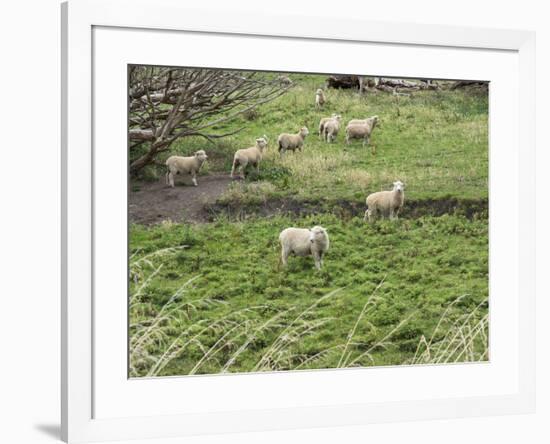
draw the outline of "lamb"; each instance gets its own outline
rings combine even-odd
[[[329,248],[329,238],[328,234],[324,228],[320,226],[315,226],[311,229],[293,228],[295,227],[287,228],[280,233],[279,238],[281,246],[281,263],[286,267],[289,255],[293,254],[297,256],[312,256],[315,262],[315,266],[317,270],[321,269],[323,262],[323,255],[326,254]]]
[[[320,88],[318,89],[317,90],[315,96],[315,102],[316,108],[320,108],[325,104],[326,100],[323,90]]]
[[[202,165],[208,157],[203,149],[198,151],[192,156],[188,157],[176,156],[172,156],[167,159],[165,163],[168,169],[165,177],[167,185],[174,187],[174,176],[177,174],[184,174],[186,173],[191,175],[194,186],[198,186],[196,176]]]
[[[367,119],[362,120],[358,119],[354,119],[350,121],[346,127],[346,143],[349,144],[351,139],[358,138],[363,139],[363,145],[368,144],[371,135],[379,120],[378,116],[374,116]]]
[[[338,134],[340,127],[341,116],[336,116],[335,118],[328,121],[324,126],[324,139],[329,143],[333,142]]]
[[[233,178],[236,169],[239,168],[241,172],[240,177],[244,180],[244,172],[247,165],[250,164],[256,167],[256,170],[259,174],[259,168],[262,158],[264,149],[267,149],[268,140],[266,134],[263,137],[256,139],[256,144],[252,147],[244,149],[240,149],[235,153],[231,172],[231,178]]]
[[[287,76],[283,75],[279,75],[277,78],[277,79],[282,86],[291,86],[293,83],[291,79]]]
[[[324,139],[324,127],[326,123],[332,119],[337,118],[341,119],[341,116],[335,113],[334,113],[329,117],[325,117],[320,120],[319,127],[319,135],[320,139]]]
[[[367,209],[364,216],[365,221],[373,221],[377,216],[379,214],[392,220],[398,218],[398,214],[404,203],[404,184],[400,181],[393,182],[393,191],[382,191],[371,194],[366,198]]]
[[[301,151],[304,143],[305,138],[309,133],[308,127],[302,127],[297,134],[293,134],[283,133],[279,135],[278,140],[278,150],[281,155],[285,153],[288,150],[295,152],[296,148]]]

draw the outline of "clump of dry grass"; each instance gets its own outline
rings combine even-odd
[[[453,301],[446,309],[429,339],[424,336],[421,337],[415,354],[408,364],[437,364],[463,362],[474,362],[487,361],[489,357],[489,342],[488,338],[489,330],[489,313],[481,313],[480,309],[488,304],[488,297],[471,311],[463,314],[453,321],[448,316],[454,306],[468,295],[462,295]]]
[[[351,169],[343,172],[343,178],[346,183],[351,187],[358,187],[364,190],[368,189],[372,181],[372,175],[364,169]]]
[[[263,181],[256,182],[233,182],[222,195],[218,200],[220,202],[256,202],[258,203],[265,202],[275,193],[277,188],[271,182]]]
[[[281,164],[292,171],[293,177],[301,181],[304,181],[325,176],[328,173],[334,172],[344,164],[349,163],[350,156],[347,152],[343,151],[320,153],[308,151],[305,145],[304,152],[293,155],[287,154],[280,160]]]

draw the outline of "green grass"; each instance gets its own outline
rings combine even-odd
[[[174,251],[155,260],[139,271],[131,285],[132,295],[146,284],[131,316],[133,325],[152,319],[183,288],[179,302],[186,307],[175,310],[166,342],[154,342],[148,350],[152,362],[156,362],[170,342],[181,332],[187,332],[181,340],[187,341],[197,333],[196,340],[169,361],[158,375],[219,372],[254,330],[276,316],[270,325],[256,335],[227,371],[278,370],[337,367],[342,357],[343,345],[369,297],[377,290],[357,328],[347,352],[351,354],[347,365],[393,365],[412,361],[423,337],[430,337],[447,307],[460,297],[446,315],[448,323],[481,307],[473,318],[477,323],[487,311],[488,283],[488,243],[486,222],[469,220],[456,216],[431,217],[368,225],[358,218],[343,222],[330,214],[296,220],[280,217],[238,223],[225,220],[203,225],[166,224],[152,227],[132,226],[130,243],[134,261],[162,249],[178,247]],[[278,233],[287,226],[310,226],[321,223],[330,233],[331,246],[322,271],[314,271],[312,259],[291,257],[288,269],[279,268]],[[299,323],[300,328],[296,341],[286,344],[277,357],[260,364],[274,342],[299,314],[318,303]],[[477,341],[472,351],[474,360],[486,358],[487,342]],[[145,363],[136,365],[134,375],[146,375],[152,368]],[[212,346],[217,354],[192,370]],[[362,358],[356,359],[388,335],[391,335]],[[318,354],[322,356],[304,364],[303,362]],[[161,268],[151,279],[147,279],[161,264]],[[213,325],[222,319],[228,324]],[[208,324],[214,326],[200,333]]]

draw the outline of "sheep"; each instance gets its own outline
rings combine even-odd
[[[282,155],[288,150],[295,152],[296,148],[301,151],[304,143],[305,138],[309,133],[308,127],[302,127],[297,134],[293,134],[283,133],[279,135],[278,140],[278,152]]]
[[[326,100],[323,90],[320,88],[318,89],[317,90],[315,96],[315,102],[316,108],[320,108],[325,104]]]
[[[280,233],[279,238],[281,246],[281,263],[286,267],[289,255],[293,254],[297,256],[313,256],[316,270],[320,270],[323,263],[323,255],[326,254],[329,248],[329,237],[327,232],[322,226],[315,226],[311,229],[295,228],[293,227],[287,228]]]
[[[366,119],[362,120],[356,119],[351,120],[346,127],[346,144],[349,144],[351,139],[358,138],[363,138],[363,145],[368,144],[372,132],[379,121],[378,115],[373,117]]]
[[[283,86],[288,86],[286,87],[292,86],[293,82],[292,81],[288,76],[283,75],[279,75],[277,78],[278,82]]]
[[[335,118],[328,121],[324,126],[324,139],[329,143],[333,142],[338,134],[340,127],[340,122],[341,118],[340,116],[336,116]]]
[[[167,159],[165,163],[168,169],[165,177],[167,185],[174,187],[174,176],[177,174],[182,174],[186,173],[191,175],[194,186],[198,186],[196,176],[202,165],[208,157],[203,149],[198,151],[192,156],[188,157],[176,156],[172,156]]]
[[[244,149],[239,149],[234,155],[231,173],[231,178],[233,178],[236,169],[239,168],[241,172],[240,177],[244,180],[244,172],[247,165],[250,164],[256,167],[256,170],[259,174],[259,168],[264,149],[267,149],[268,141],[266,134],[263,137],[256,139],[256,144],[252,147]]]
[[[332,119],[337,118],[341,119],[341,116],[335,113],[334,113],[329,117],[325,117],[320,120],[319,127],[319,138],[323,140],[324,138],[324,127],[326,123]]]
[[[375,219],[378,214],[380,214],[384,217],[388,217],[392,220],[398,218],[398,214],[404,203],[404,184],[400,181],[394,182],[392,191],[382,191],[371,194],[366,198],[367,209],[364,216],[364,220],[369,222]]]

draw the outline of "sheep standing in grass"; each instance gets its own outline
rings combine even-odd
[[[297,134],[293,134],[283,133],[279,135],[278,140],[278,150],[281,155],[285,153],[288,150],[295,152],[296,148],[301,151],[304,143],[305,138],[309,133],[308,127],[302,127]]]
[[[166,179],[166,184],[174,188],[174,176],[178,174],[189,174],[191,175],[194,186],[198,186],[196,176],[202,165],[206,160],[208,156],[206,154],[204,150],[200,150],[195,152],[194,156],[187,157],[177,156],[172,156],[167,159],[165,163],[168,169],[165,177]]]
[[[287,76],[283,75],[279,75],[277,78],[277,79],[282,86],[291,86],[293,83],[291,79]]]
[[[356,119],[351,120],[346,127],[346,144],[349,144],[351,139],[363,139],[363,145],[369,144],[370,137],[379,120],[378,116],[374,116],[367,119],[362,120]]]
[[[329,117],[325,117],[320,120],[319,127],[319,138],[324,141],[324,127],[327,122],[335,118],[341,119],[341,116],[335,113],[334,113]]]
[[[382,191],[371,194],[366,198],[367,209],[364,216],[364,220],[373,221],[379,214],[383,217],[388,217],[392,220],[398,218],[398,214],[404,203],[404,184],[399,181],[393,183],[393,191]]]
[[[326,100],[323,90],[320,88],[318,89],[317,90],[315,96],[315,102],[316,108],[320,108],[325,104]]]
[[[252,147],[244,149],[240,149],[235,153],[231,173],[231,178],[233,178],[237,168],[240,168],[240,176],[243,180],[246,166],[249,164],[256,167],[256,170],[259,174],[259,168],[262,158],[264,149],[266,149],[268,143],[267,136],[264,135],[263,137],[256,139],[256,145]]]
[[[312,256],[315,262],[315,266],[317,270],[321,269],[323,261],[323,255],[329,250],[329,239],[328,234],[324,228],[319,226],[315,226],[310,229],[292,228],[288,228],[282,231],[279,236],[279,240],[281,245],[281,263],[286,267],[289,255],[293,254],[297,256]]]
[[[332,143],[336,138],[340,129],[341,116],[337,116],[325,123],[324,128],[324,140],[329,143]]]

